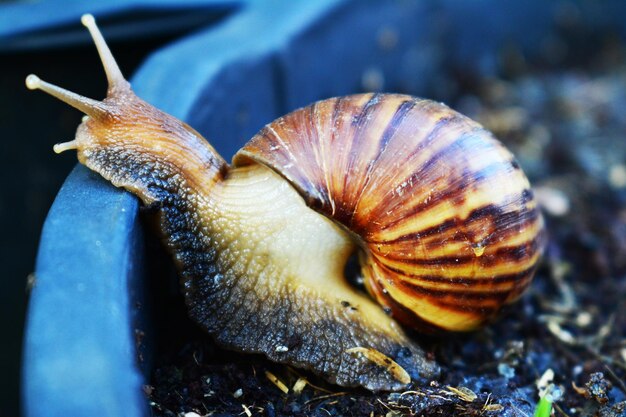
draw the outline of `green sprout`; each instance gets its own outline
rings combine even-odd
[[[550,417],[552,408],[552,398],[549,394],[541,397],[535,409],[534,417]]]

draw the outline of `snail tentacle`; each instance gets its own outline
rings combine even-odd
[[[97,119],[103,119],[108,113],[108,109],[104,103],[83,96],[42,80],[37,76],[33,74],[27,75],[26,82],[27,89],[34,90],[39,89],[73,107],[79,110],[87,115]]]
[[[84,14],[81,18],[81,23],[87,28],[90,33],[98,51],[102,63],[106,74],[109,86],[109,94],[117,90],[128,90],[130,85],[123,75],[105,40],[96,24],[94,16],[90,14]]]
[[[71,150],[78,149],[78,141],[76,140],[72,140],[66,142],[55,144],[53,147],[53,151],[58,154],[59,154],[68,150]]]

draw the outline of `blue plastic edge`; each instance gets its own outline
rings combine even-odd
[[[141,279],[139,261],[142,257],[141,235],[137,220],[137,201],[135,197],[106,183],[96,174],[81,166],[77,166],[65,182],[52,206],[44,226],[36,265],[35,284],[31,293],[25,342],[23,382],[25,403],[24,410],[26,416],[141,416],[147,414],[147,403],[137,394],[141,389],[142,378],[135,364],[135,346],[129,327],[132,322],[129,287],[140,285],[137,281]]]
[[[82,0],[64,0],[61,8],[59,2],[47,0],[26,4],[19,2],[0,5],[0,37],[14,36],[24,33],[30,33],[35,31],[57,27],[66,24],[76,24],[83,13],[90,13],[100,17],[135,11],[164,10],[170,10],[194,7],[214,7],[218,8],[239,6],[247,0],[109,0],[105,2],[90,2]]]

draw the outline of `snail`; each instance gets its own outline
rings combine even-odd
[[[297,110],[268,124],[235,155],[231,166],[191,127],[138,98],[125,80],[91,15],[81,18],[95,42],[108,79],[108,94],[102,102],[86,98],[28,75],[27,88],[43,90],[86,114],[73,141],[54,145],[55,153],[76,149],[79,161],[112,183],[137,195],[155,214],[162,238],[180,273],[181,285],[190,316],[222,346],[245,352],[261,353],[274,361],[309,370],[332,382],[346,387],[361,386],[374,391],[403,389],[413,380],[423,383],[438,376],[441,368],[397,323],[426,331],[469,331],[493,319],[502,307],[518,299],[531,280],[542,252],[543,221],[528,181],[512,154],[479,124],[440,103],[399,94],[363,94],[327,99]],[[356,252],[369,296],[350,285],[343,276],[346,262]]]

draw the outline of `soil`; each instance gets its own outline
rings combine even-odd
[[[445,99],[452,107],[483,123],[511,148],[529,176],[546,217],[549,241],[543,261],[529,292],[493,325],[471,334],[443,336],[436,338],[414,335],[437,358],[444,370],[442,379],[427,386],[414,386],[402,393],[373,394],[363,390],[347,390],[324,383],[312,375],[250,355],[232,353],[215,347],[209,338],[187,320],[179,295],[160,301],[161,335],[157,340],[158,354],[149,386],[145,387],[155,416],[349,416],[532,416],[542,394],[552,399],[554,416],[626,416],[626,55],[623,45],[607,40],[586,59],[569,56],[571,62],[537,63],[510,59],[511,50],[503,52],[509,58],[496,78],[449,74],[449,82],[457,87],[455,96]],[[280,380],[289,391],[284,393],[274,379]]]

